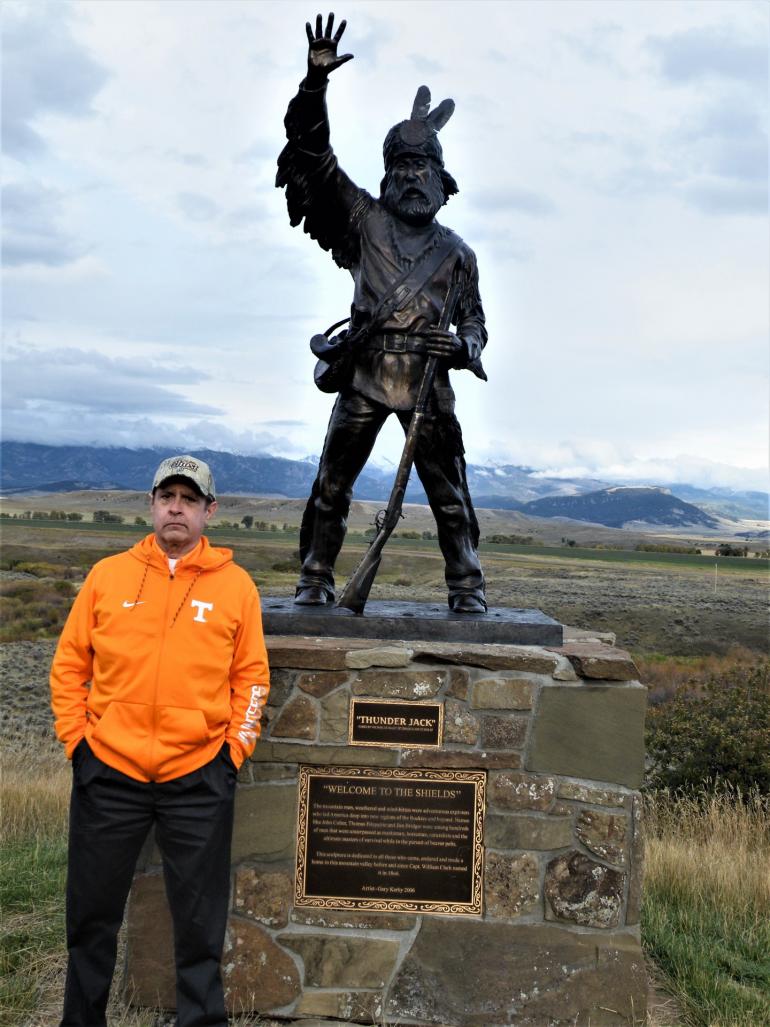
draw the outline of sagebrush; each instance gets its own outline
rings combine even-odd
[[[649,710],[647,724],[647,787],[696,792],[707,786],[716,791],[731,787],[770,795],[770,661],[763,661],[750,667],[736,667],[721,676],[712,676],[703,685],[689,684],[680,689],[672,700]]]

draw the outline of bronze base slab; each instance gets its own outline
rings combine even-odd
[[[262,597],[262,615],[265,634],[365,638],[388,640],[411,640],[559,646],[563,644],[563,626],[537,609],[492,607],[484,614],[463,614],[451,612],[446,604],[397,601],[368,601],[363,615],[329,604],[321,606],[296,606],[291,598]]]

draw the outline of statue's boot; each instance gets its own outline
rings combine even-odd
[[[450,608],[453,612],[460,613],[483,614],[487,612],[487,606],[484,600],[475,594],[469,593],[463,593],[450,596],[449,601]]]
[[[298,587],[294,602],[295,605],[323,605],[334,601],[334,594],[329,592],[325,587],[314,585],[303,587]]]

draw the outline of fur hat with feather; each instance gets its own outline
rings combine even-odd
[[[456,181],[444,168],[443,153],[438,137],[438,133],[450,119],[456,107],[452,99],[443,99],[434,110],[430,110],[431,96],[428,86],[422,85],[417,90],[410,118],[397,124],[388,132],[383,145],[383,155],[386,172],[390,170],[394,161],[400,156],[408,154],[426,157],[438,163],[444,189],[445,199],[459,191]],[[382,183],[383,190],[386,179]]]

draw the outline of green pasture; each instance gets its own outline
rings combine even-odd
[[[615,563],[641,563],[683,568],[688,567],[712,569],[716,562],[721,570],[756,571],[770,568],[770,559],[751,557],[720,557],[690,554],[607,549],[594,549],[574,547],[552,547],[525,545],[509,545],[482,543],[479,547],[480,553],[492,556],[506,554],[522,556],[585,560]]]
[[[753,573],[770,570],[770,559],[751,557],[725,557],[615,549],[503,544],[481,542],[479,549],[480,554],[493,558],[510,556],[529,559],[537,558],[608,563],[643,564],[651,567],[658,566],[669,569],[713,569],[716,563],[720,570]],[[141,537],[152,529],[148,526],[85,521],[65,521],[16,518],[0,522],[5,541],[11,542],[17,528],[49,529],[57,531]],[[219,527],[214,522],[207,531],[213,542],[244,543],[264,543],[276,545],[297,545],[298,530],[261,531],[243,528]],[[394,535],[388,542],[389,550],[404,549],[431,556],[439,551],[436,540],[410,539]],[[346,549],[363,549],[369,540],[360,532],[350,531],[346,541]]]

